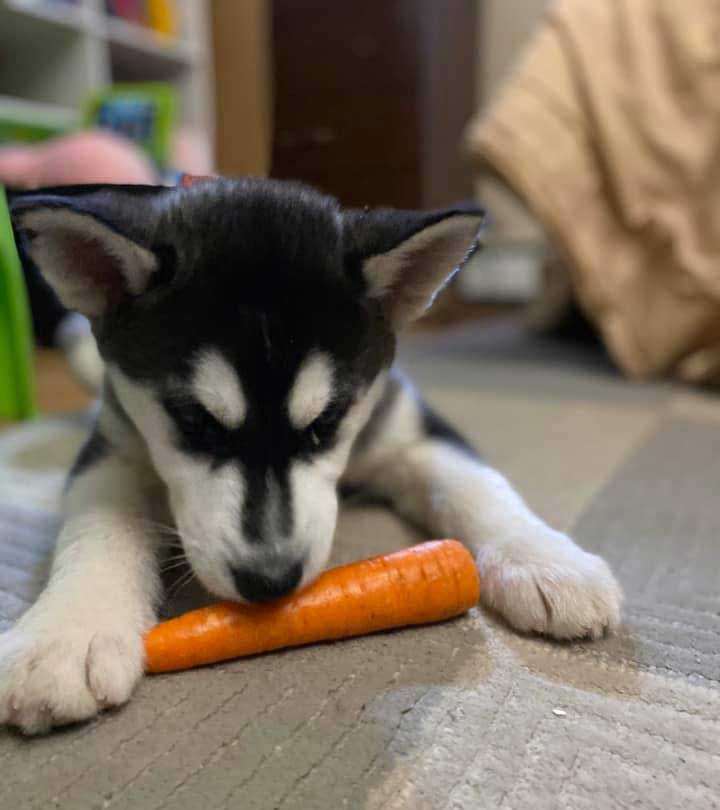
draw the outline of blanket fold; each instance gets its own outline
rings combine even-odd
[[[482,111],[468,127],[467,144],[474,163],[497,170],[532,207],[566,259],[577,300],[603,336],[609,351],[624,372],[637,379],[666,375],[697,383],[720,383],[720,51],[716,42],[720,26],[720,2],[707,0],[560,0],[550,7],[523,58],[489,109]]]

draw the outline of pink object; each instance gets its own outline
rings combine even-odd
[[[144,15],[144,4],[138,0],[112,0],[110,7],[110,11],[115,15],[126,19],[132,22],[143,24],[145,22]]]
[[[129,141],[111,133],[98,131],[86,131],[59,137],[36,146],[13,146],[0,148],[0,183],[19,188],[34,188],[43,186],[92,183],[152,184],[158,182],[157,174],[152,164],[142,151]]]
[[[188,127],[182,127],[173,132],[172,143],[172,165],[179,170],[192,175],[210,176],[216,174],[211,149],[206,137],[200,133]]]

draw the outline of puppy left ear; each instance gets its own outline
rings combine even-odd
[[[127,295],[137,296],[146,290],[158,265],[157,257],[151,250],[129,235],[119,222],[106,220],[106,212],[98,206],[90,205],[94,197],[90,194],[83,197],[39,195],[21,198],[12,208],[12,218],[19,237],[21,252],[33,261],[64,306],[92,318],[101,318]],[[142,201],[129,199],[127,205],[142,209]],[[116,198],[120,192],[111,192]]]
[[[346,212],[344,217],[346,261],[351,269],[361,269],[368,297],[380,300],[393,327],[399,330],[422,315],[432,303],[439,291],[478,249],[485,220],[485,211],[474,206],[460,206],[428,213],[383,209]]]

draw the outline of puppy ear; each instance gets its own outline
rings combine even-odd
[[[485,216],[482,210],[474,206],[461,206],[428,213],[384,209],[345,212],[346,261],[352,269],[359,269],[364,280],[367,295],[381,301],[394,328],[399,330],[422,315],[442,288],[473,254],[478,249]]]
[[[138,208],[149,208],[147,194],[134,195],[105,187],[82,195],[69,188],[67,197],[60,188],[57,193],[24,195],[15,201],[12,207],[12,217],[23,253],[34,263],[65,306],[92,318],[101,318],[126,296],[138,296],[147,289],[158,266],[158,258],[133,231],[132,223],[138,220]],[[123,212],[123,205],[134,207],[131,213]]]

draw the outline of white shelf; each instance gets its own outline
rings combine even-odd
[[[126,78],[137,79],[149,76],[153,78],[168,79],[180,73],[193,64],[197,57],[191,43],[179,38],[166,37],[151,30],[116,18],[109,18],[103,22],[104,35],[107,40],[111,60],[114,70],[120,69]]]
[[[106,37],[110,41],[144,53],[174,61],[185,63],[191,62],[195,55],[195,50],[191,43],[181,38],[165,36],[141,25],[133,24],[118,18],[108,17],[105,22]]]
[[[47,0],[4,0],[4,4],[10,11],[21,14],[42,24],[83,32],[91,33],[95,30],[96,16],[88,6],[82,3],[71,3],[51,2]]]
[[[82,2],[75,3],[55,2],[51,0],[0,0],[10,11],[41,23],[91,35],[144,54],[180,64],[186,64],[204,56],[201,45],[188,40],[182,36],[176,37],[166,36],[147,27],[102,12]]]
[[[63,106],[26,100],[10,96],[0,95],[0,118],[24,124],[50,126],[65,129],[73,128],[78,122],[78,116],[75,110]]]

